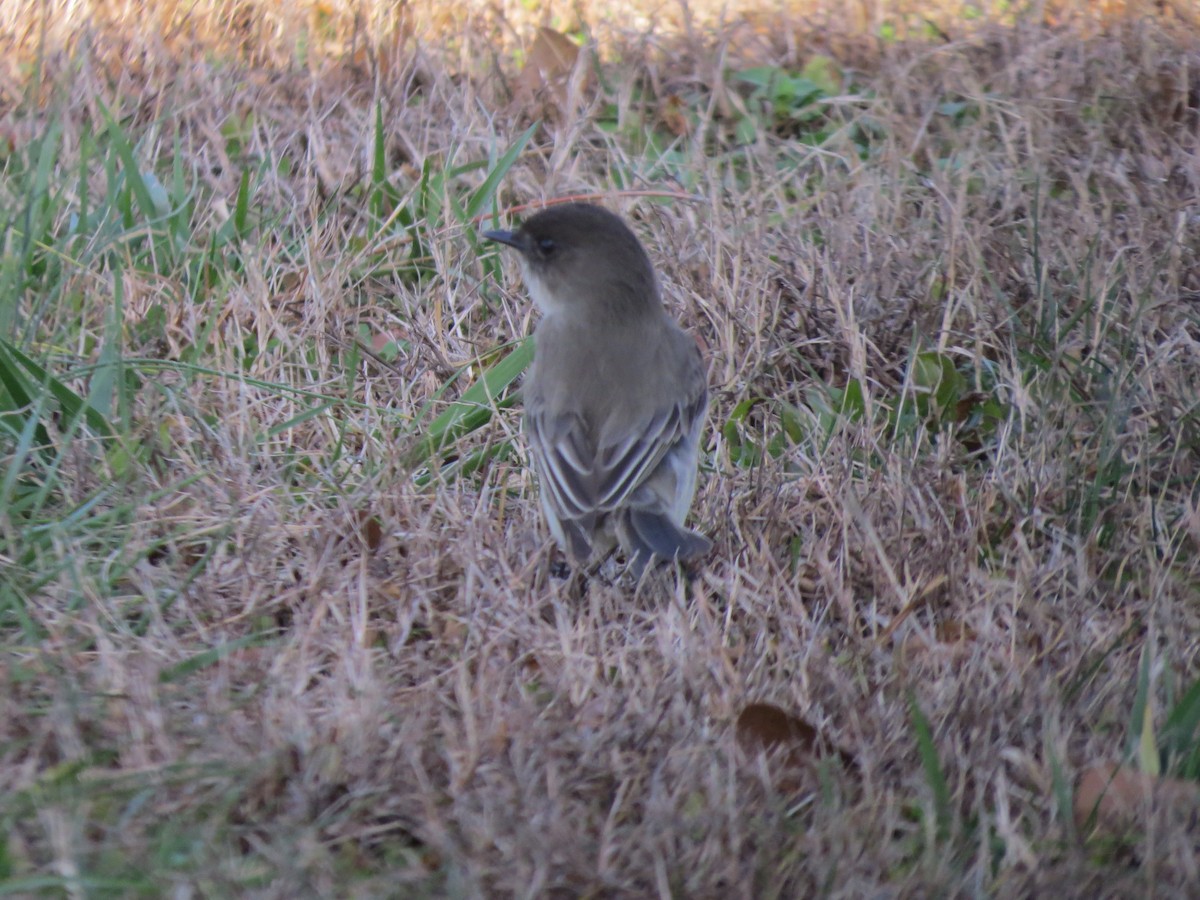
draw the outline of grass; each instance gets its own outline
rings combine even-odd
[[[68,896],[1071,896],[1186,895],[1197,878],[1195,825],[1153,804],[1119,826],[1071,808],[1082,772],[1122,762],[1155,779],[1197,779],[1200,420],[1196,395],[1200,316],[1199,22],[1180,4],[861,4],[799,3],[788,15],[744,3],[737,18],[704,4],[666,8],[474,4],[66,3],[18,0],[0,15],[0,821],[0,894]],[[558,579],[519,437],[518,385],[533,315],[513,270],[478,233],[547,197],[595,197],[627,216],[651,249],[671,307],[706,346],[714,398],[694,521],[717,546],[690,582],[666,572],[636,591],[619,578]],[[519,79],[539,24],[585,45],[576,70]],[[787,740],[811,734],[846,754],[798,774],[799,746],[766,761],[743,749]],[[777,734],[738,741],[735,722],[754,703],[779,709]]]

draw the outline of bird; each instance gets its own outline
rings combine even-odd
[[[658,279],[645,247],[619,216],[594,203],[550,205],[526,219],[516,230],[488,230],[482,236],[517,250],[524,283],[541,316],[533,335],[533,361],[522,388],[524,410],[522,426],[538,482],[540,504],[552,536],[578,566],[601,562],[620,544],[635,577],[653,562],[693,560],[710,552],[711,540],[684,525],[694,497],[700,446],[708,405],[707,371],[698,343],[681,328],[663,305]]]

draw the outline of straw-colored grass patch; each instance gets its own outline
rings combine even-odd
[[[1182,895],[1198,881],[1195,822],[1178,809],[1200,771],[1197,751],[1200,295],[1200,29],[1186,4],[976,4],[608,5],[449,4],[13,2],[0,9],[0,871],[7,891],[85,896],[1051,896]],[[636,590],[614,570],[562,579],[524,462],[516,393],[533,315],[513,270],[478,234],[513,211],[567,194],[591,197],[626,215],[652,251],[670,306],[707,348],[714,399],[694,520],[716,547],[689,579],[664,569]],[[1121,763],[1120,796],[1091,800]]]

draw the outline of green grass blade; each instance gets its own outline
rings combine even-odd
[[[1183,695],[1170,711],[1161,731],[1160,740],[1166,760],[1167,771],[1180,777],[1200,780],[1200,680],[1197,680]]]
[[[1151,703],[1150,695],[1151,685],[1151,665],[1150,654],[1147,648],[1143,647],[1138,673],[1137,688],[1127,731],[1128,738],[1127,759],[1138,759],[1141,752],[1141,744],[1144,732],[1146,711]]]
[[[205,668],[227,657],[238,650],[267,643],[277,635],[271,632],[264,633],[251,633],[200,652],[159,672],[159,682],[164,684],[176,681]]]
[[[488,202],[492,200],[502,181],[526,147],[541,124],[540,121],[534,123],[520,136],[498,160],[483,182],[471,195],[466,205],[465,212],[467,220],[471,220],[482,212]]]
[[[0,376],[16,368],[11,364],[14,360],[30,374],[34,383],[43,385],[49,390],[69,421],[82,413],[88,426],[98,435],[105,438],[115,438],[116,431],[106,418],[66,385],[11,344],[0,338]],[[12,392],[12,387],[7,380],[4,386]]]
[[[533,357],[533,339],[528,337],[504,358],[489,369],[444,412],[436,418],[409,457],[409,464],[421,465],[466,435],[480,428],[490,420],[494,409],[516,401],[510,395],[502,404],[496,401],[527,368]]]
[[[949,834],[952,817],[951,793],[942,768],[933,739],[930,724],[913,696],[909,697],[910,715],[917,743],[918,751],[926,777],[932,791],[939,838],[945,839]]]
[[[0,338],[0,385],[4,392],[0,395],[0,428],[19,438],[29,426],[33,427],[33,438],[40,447],[49,447],[51,443],[49,434],[41,423],[34,390],[18,367],[16,358],[8,352],[10,345]]]
[[[130,187],[145,218],[150,221],[156,220],[159,212],[150,188],[134,155],[131,142],[117,123],[106,105],[102,101],[98,102],[106,122],[107,132],[124,169],[126,182]]]

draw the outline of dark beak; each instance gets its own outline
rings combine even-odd
[[[519,233],[505,230],[490,230],[483,232],[483,237],[489,240],[505,244],[513,247],[519,250],[523,248],[523,244],[519,237]]]

